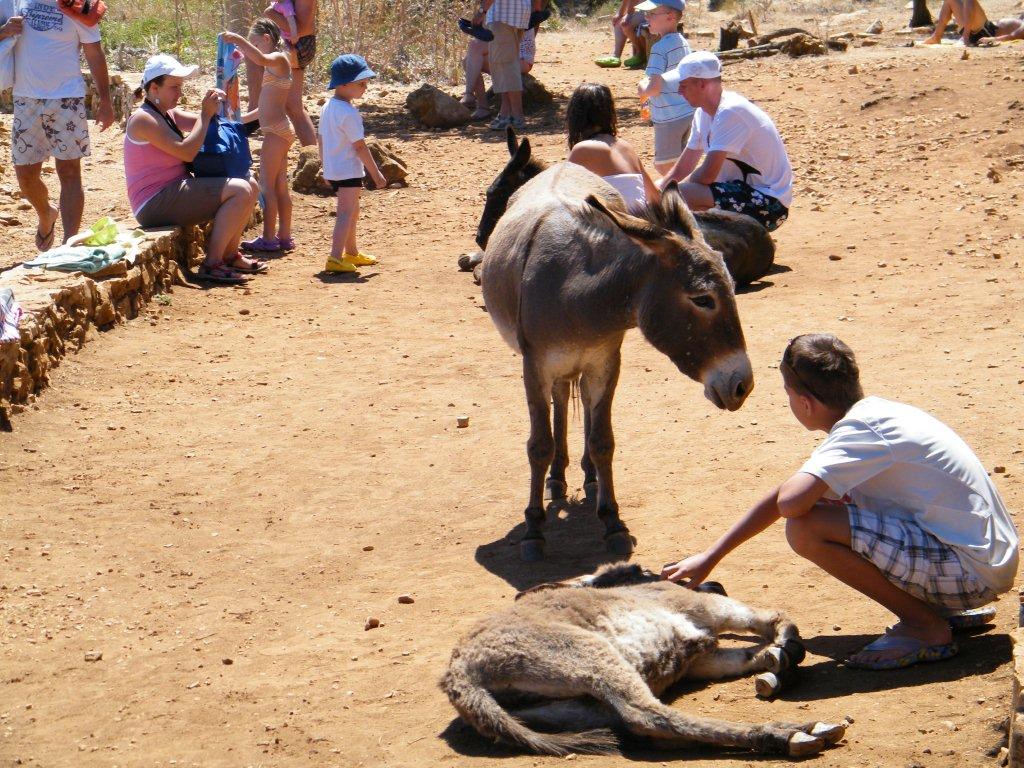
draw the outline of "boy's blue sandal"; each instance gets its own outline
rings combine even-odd
[[[923,641],[909,636],[884,634],[864,647],[856,654],[844,662],[847,667],[872,670],[892,670],[905,668],[920,663],[946,660],[956,655],[959,649],[956,643],[929,645]],[[866,654],[879,653],[897,654],[884,659],[858,662],[857,657]]]
[[[945,617],[948,623],[953,631],[961,631],[975,628],[991,624],[995,618],[997,609],[993,606],[986,606],[963,611],[952,614]]]

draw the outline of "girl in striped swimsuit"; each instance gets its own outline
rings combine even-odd
[[[291,66],[287,54],[281,51],[281,34],[276,24],[263,17],[252,24],[248,40],[229,31],[221,34],[223,41],[236,45],[250,63],[265,68],[258,104],[258,112],[263,141],[260,157],[260,182],[264,200],[264,220],[262,237],[241,243],[243,249],[258,252],[285,250],[292,250],[296,247],[291,234],[292,205],[287,175],[287,154],[295,135],[285,111],[285,106],[291,85]]]

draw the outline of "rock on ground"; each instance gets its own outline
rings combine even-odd
[[[471,112],[456,99],[432,85],[425,83],[417,89],[409,94],[406,99],[406,107],[415,119],[427,127],[436,128],[450,128],[457,127],[467,124],[471,118]]]

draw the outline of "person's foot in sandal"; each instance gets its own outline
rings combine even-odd
[[[253,252],[271,252],[281,250],[281,242],[276,238],[265,238],[261,236],[253,240],[243,241],[240,245],[242,250]]]
[[[622,66],[629,69],[639,69],[645,67],[646,63],[646,58],[636,55],[635,55],[622,61]]]
[[[237,272],[249,274],[259,274],[267,271],[269,267],[266,263],[238,252],[233,257],[229,257],[225,262],[226,266]]]
[[[490,118],[491,114],[490,110],[481,107],[472,112],[471,117],[470,116],[471,121],[482,121]]]
[[[35,235],[35,244],[37,249],[41,252],[47,251],[52,247],[55,237],[55,228],[59,215],[59,210],[50,206],[48,221],[45,221],[41,216]]]
[[[615,68],[620,67],[622,63],[619,57],[608,55],[595,59],[595,64],[600,67],[605,68]]]
[[[248,278],[239,274],[233,269],[222,263],[214,265],[201,265],[196,274],[197,278],[200,280],[222,284],[241,284],[247,282]]]
[[[344,254],[343,261],[349,262],[357,266],[369,266],[377,264],[377,259],[371,255],[360,252],[355,254]]]
[[[907,628],[901,622],[884,633],[845,661],[845,665],[852,668],[874,670],[889,670],[900,669],[920,663],[945,660],[956,655],[959,647],[952,640],[951,633],[947,626],[945,637],[939,641],[938,635],[930,640],[911,634],[907,634]]]

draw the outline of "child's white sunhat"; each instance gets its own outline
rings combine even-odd
[[[677,89],[681,81],[692,78],[703,79],[713,79],[721,77],[721,63],[717,56],[708,51],[698,51],[687,55],[679,63],[675,69],[665,72],[662,76],[665,87],[673,90]]]

